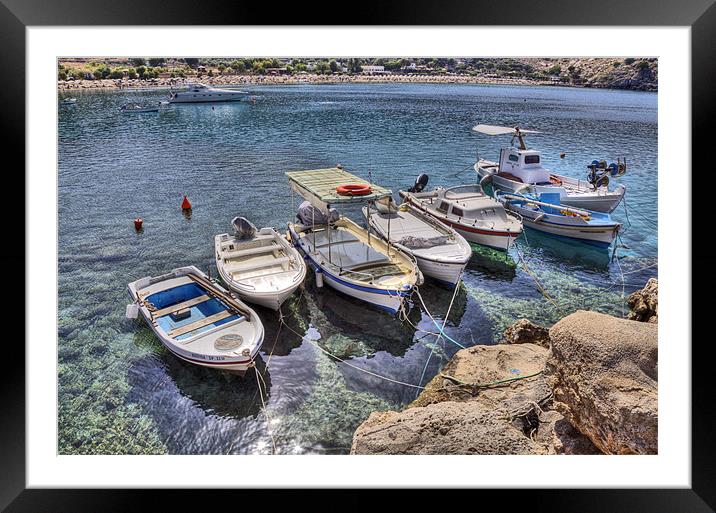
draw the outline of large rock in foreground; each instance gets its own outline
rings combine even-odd
[[[355,432],[351,450],[351,454],[532,454],[545,452],[538,444],[518,430],[510,427],[504,411],[477,408],[469,403],[448,401],[421,407],[410,408],[402,412],[374,412]]]
[[[630,308],[630,312],[627,319],[654,323],[658,322],[658,281],[654,278],[650,278],[643,289],[636,291],[628,296],[627,301]]]
[[[375,412],[355,431],[351,454],[505,454],[596,453],[600,452],[582,434],[567,428],[561,414],[550,409],[552,393],[542,372],[549,352],[540,345],[525,343],[514,345],[476,346],[458,351],[438,375],[430,381],[421,395],[402,412]],[[520,376],[525,378],[488,387],[477,386]]]
[[[550,329],[551,351],[546,368],[547,379],[554,390],[555,407],[571,424],[588,437],[602,451],[609,454],[656,454],[658,449],[657,382],[657,357],[658,329],[656,324],[625,320],[594,312],[579,311],[562,319]]]

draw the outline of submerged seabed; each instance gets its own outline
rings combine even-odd
[[[283,171],[341,164],[394,190],[409,186],[419,172],[428,172],[431,186],[475,182],[470,166],[479,145],[480,156],[495,157],[505,139],[476,136],[469,128],[477,122],[526,126],[546,133],[529,141],[544,152],[545,162],[558,173],[582,177],[591,159],[627,157],[627,212],[621,205],[613,216],[626,225],[615,261],[610,253],[563,242],[530,231],[508,255],[476,247],[446,325],[446,333],[461,345],[494,344],[505,327],[522,316],[546,325],[581,307],[623,316],[627,310],[623,298],[657,273],[657,121],[656,94],[579,89],[493,86],[405,85],[254,87],[257,104],[180,105],[156,114],[121,114],[116,109],[126,101],[162,99],[163,92],[73,92],[78,104],[59,107],[59,305],[58,317],[59,449],[60,454],[178,453],[185,454],[262,453],[347,453],[354,428],[374,410],[399,408],[414,399],[417,389],[379,378],[374,373],[407,384],[425,384],[459,347],[427,333],[437,330],[418,300],[407,322],[395,319],[327,289],[317,290],[310,272],[304,287],[283,305],[284,327],[276,313],[257,307],[267,332],[257,373],[250,372],[243,378],[186,364],[171,356],[143,323],[124,319],[127,282],[189,263],[207,269],[212,262],[213,235],[228,230],[233,215],[248,215],[258,226],[273,225],[283,229],[292,215],[291,198]],[[419,290],[427,307],[441,325],[453,292],[428,282]],[[191,215],[183,216],[178,206],[186,193],[195,205]],[[144,232],[134,233],[131,220],[140,215],[144,220]],[[348,213],[359,220],[357,208]]]

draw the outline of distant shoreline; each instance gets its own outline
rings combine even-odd
[[[513,78],[455,75],[327,75],[307,74],[309,75],[273,76],[228,75],[215,77],[190,78],[161,78],[146,80],[115,80],[111,79],[62,81],[58,81],[58,91],[63,92],[89,90],[150,90],[180,88],[192,83],[199,82],[209,85],[220,86],[291,85],[307,85],[360,84],[469,84],[492,85],[543,86],[556,86],[577,88],[604,89],[609,88],[589,87],[567,83],[521,78]],[[630,88],[622,88],[614,90],[628,90],[645,91],[640,89]],[[656,92],[648,90],[644,92]]]

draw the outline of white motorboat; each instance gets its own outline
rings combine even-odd
[[[423,278],[414,259],[397,248],[391,247],[385,242],[346,217],[340,215],[329,205],[358,203],[372,201],[391,195],[390,190],[369,183],[339,168],[287,172],[291,189],[307,200],[299,208],[298,217],[301,223],[288,223],[288,233],[293,244],[304,256],[315,273],[317,286],[321,287],[325,283],[338,291],[394,314],[400,310],[415,286],[422,284]]]
[[[133,303],[127,306],[126,317],[135,318],[141,314],[149,326],[169,351],[183,360],[197,365],[242,373],[254,365],[254,360],[263,341],[264,329],[261,321],[254,311],[194,266],[188,266],[175,269],[161,276],[140,278],[127,286]]]
[[[456,186],[447,189],[439,188],[429,192],[422,192],[428,180],[427,175],[422,174],[413,187],[407,191],[399,191],[403,200],[455,230],[468,241],[504,251],[508,250],[514,239],[522,233],[522,224],[520,216],[506,210],[502,204],[483,192],[482,188],[477,184]]]
[[[224,89],[212,87],[199,83],[188,84],[188,89],[184,91],[176,91],[171,94],[169,100],[170,103],[192,103],[213,102],[240,101],[246,97],[249,93],[242,91],[231,89]]]
[[[127,104],[123,104],[119,110],[124,113],[139,113],[158,112],[160,108],[159,104],[153,105]]]
[[[491,183],[495,189],[510,193],[526,192],[532,194],[559,193],[562,204],[584,209],[601,212],[611,212],[619,205],[627,188],[622,184],[610,191],[608,187],[609,176],[621,176],[626,170],[626,161],[608,165],[604,162],[595,161],[587,167],[590,169],[587,180],[581,180],[553,173],[543,167],[541,154],[538,150],[526,148],[524,137],[526,133],[540,133],[531,130],[480,124],[473,127],[474,131],[489,135],[511,135],[519,141],[519,147],[501,148],[499,162],[492,161],[480,158],[474,166],[482,185]]]
[[[274,229],[269,227],[258,230],[245,218],[237,217],[232,222],[234,234],[220,234],[215,236],[215,255],[217,268],[221,277],[231,290],[235,292],[244,300],[276,310],[299,287],[306,275],[306,265],[301,255],[285,238]]]
[[[608,248],[616,237],[621,227],[620,223],[612,221],[610,214],[579,209],[561,204],[559,193],[543,193],[538,196],[511,194],[503,192],[498,192],[497,197],[507,208],[521,215],[525,226],[555,236],[580,242],[601,248]]]
[[[390,196],[387,201],[381,200],[361,208],[369,225],[382,237],[400,250],[414,257],[422,273],[444,283],[456,286],[472,254],[472,250],[468,242],[452,228],[441,223],[431,216],[406,202],[396,208]]]
[[[75,98],[66,98],[62,100],[61,99],[60,104],[65,105],[74,105],[77,101],[77,99]]]

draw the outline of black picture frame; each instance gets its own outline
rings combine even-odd
[[[692,118],[692,155],[699,148],[711,148],[707,140],[715,117],[716,47],[716,7],[713,0],[686,0],[672,3],[643,0],[502,1],[396,1],[373,6],[367,4],[349,5],[344,14],[332,4],[281,3],[275,4],[206,0],[202,2],[147,0],[112,1],[108,0],[0,0],[0,61],[5,72],[0,94],[3,155],[16,157],[15,164],[5,169],[6,191],[20,203],[13,208],[14,218],[23,207],[25,187],[24,171],[25,103],[30,100],[25,93],[25,29],[29,26],[58,25],[243,25],[249,23],[332,25],[347,23],[371,25],[552,25],[691,26]],[[692,345],[692,485],[690,489],[483,490],[478,493],[500,500],[509,497],[509,509],[524,507],[554,511],[665,512],[707,512],[716,506],[716,457],[713,428],[716,419],[708,349],[710,337],[697,339],[695,323],[693,333],[684,333],[683,339],[668,342],[688,346],[693,338],[699,341]],[[0,428],[0,458],[3,470],[0,480],[0,507],[12,511],[141,511],[155,493],[162,502],[162,511],[173,507],[169,504],[182,504],[191,495],[211,494],[212,501],[233,500],[234,491],[25,489],[25,351],[21,344],[4,343],[5,366],[0,374],[2,401]],[[6,268],[27,270],[24,252],[25,226],[16,221],[5,228],[14,249],[0,256]],[[696,225],[709,218],[706,205],[692,205],[692,241],[698,233]],[[692,252],[692,269],[710,268],[708,251]],[[8,277],[16,281],[15,290],[24,290],[24,277],[17,271]],[[261,494],[250,495],[242,491],[242,508],[247,498],[261,499]],[[680,173],[692,173],[689,158]],[[411,493],[420,499],[420,491]],[[330,501],[328,494],[320,499]],[[684,300],[696,303],[693,297]]]

